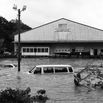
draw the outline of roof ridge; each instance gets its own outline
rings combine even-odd
[[[44,26],[58,21],[63,19],[74,23],[88,27],[94,29],[101,31],[103,31],[103,30],[95,27],[91,26],[81,23],[68,19],[64,18],[59,18],[61,19],[54,20],[50,22],[43,24],[39,26],[37,26],[33,28],[32,29],[27,31],[28,32],[35,29],[39,28]]]

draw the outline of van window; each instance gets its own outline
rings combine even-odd
[[[73,71],[72,67],[68,67],[69,71],[69,72],[73,72]]]
[[[34,70],[34,74],[41,74],[41,68],[40,67],[36,67],[35,72]]]
[[[67,68],[65,67],[55,67],[55,73],[64,72],[68,72]]]
[[[43,68],[44,72],[45,73],[54,73],[53,68],[54,67],[45,67]]]

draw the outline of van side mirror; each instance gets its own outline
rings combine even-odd
[[[31,73],[31,70],[28,72]]]

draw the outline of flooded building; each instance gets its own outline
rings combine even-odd
[[[76,22],[63,18],[56,20],[43,25],[37,27],[29,31],[22,33],[21,34],[21,52],[22,56],[65,56],[69,57],[74,56],[78,57],[79,56],[101,56],[103,53],[103,30],[102,30],[89,26]],[[15,50],[13,51],[17,52],[18,45],[17,47],[18,41],[18,35],[15,35],[14,40],[14,46]]]

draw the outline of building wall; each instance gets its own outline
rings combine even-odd
[[[92,56],[100,55],[103,51],[103,44],[101,43],[94,43],[96,42],[92,43],[75,43],[71,42],[73,43],[25,43],[21,44],[21,54],[24,56],[53,56],[57,54],[65,54],[69,55],[73,53],[76,55],[79,53],[87,53]],[[25,52],[24,53],[23,48],[29,48],[31,49],[31,48],[35,49],[34,48],[38,49],[39,47],[39,52],[37,51],[33,52],[32,50],[31,51],[29,50],[29,52]],[[15,48],[16,46],[15,51],[17,47],[17,46],[16,44]],[[48,49],[48,50],[46,49],[47,47]]]
[[[63,43],[59,44],[55,44],[51,46],[51,54],[58,53],[68,53],[69,54],[74,51],[72,50],[75,49],[75,52],[81,53],[80,52],[86,53],[84,52],[89,52],[90,55],[100,55],[101,51],[103,48],[103,44],[101,43]],[[97,54],[96,52],[97,50]]]
[[[31,30],[23,33],[21,35],[21,53],[22,55],[39,56],[46,56],[61,55],[85,55],[83,54],[87,55],[87,54],[92,56],[96,55],[100,55],[102,50],[103,53],[103,30],[102,30],[89,26],[79,23],[63,18],[60,19],[56,20],[52,22],[42,25]],[[15,45],[15,49],[17,52],[17,44],[16,44],[18,41],[18,36],[17,34],[14,38]],[[34,50],[35,51],[34,49],[37,49],[37,52],[33,53],[32,51]],[[27,49],[27,54],[24,49],[25,49],[26,47]],[[28,52],[29,50],[29,48],[31,52]],[[48,50],[46,49],[47,47],[48,49]]]

